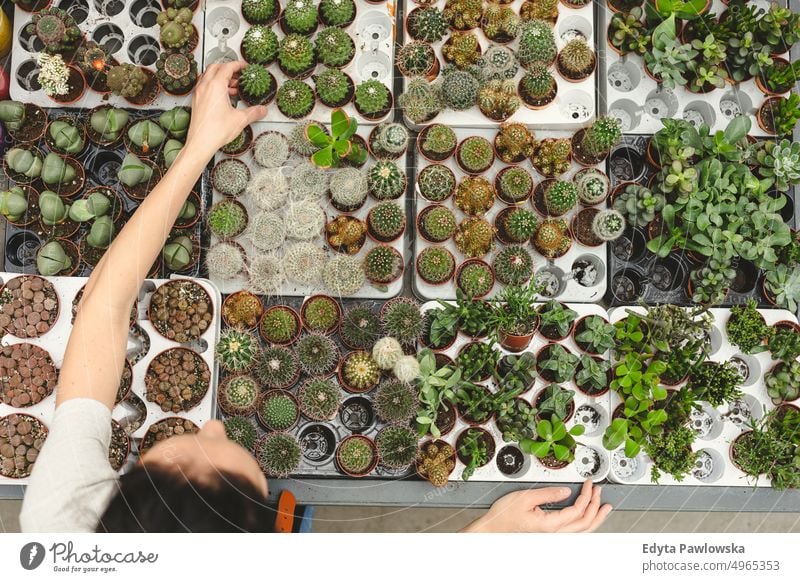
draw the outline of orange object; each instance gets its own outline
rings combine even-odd
[[[0,58],[5,57],[10,52],[12,44],[12,38],[13,32],[10,20],[4,11],[0,8]]]
[[[293,529],[295,509],[296,509],[296,500],[293,494],[287,490],[281,492],[278,501],[277,514],[275,522],[275,533],[292,533]]]

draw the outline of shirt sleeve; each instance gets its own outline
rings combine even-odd
[[[118,475],[111,467],[108,456],[111,434],[111,411],[98,400],[80,398],[66,401],[57,408],[49,427],[49,434],[35,463],[24,498],[20,519],[22,532],[93,532],[116,490]]]

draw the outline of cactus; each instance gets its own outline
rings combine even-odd
[[[546,103],[554,98],[557,88],[555,80],[543,63],[533,63],[529,68],[521,81],[520,86],[521,92],[528,97],[532,105],[538,105]]]
[[[604,116],[597,119],[590,127],[586,129],[580,144],[581,151],[594,158],[599,158],[603,157],[620,141],[622,136],[620,122],[614,117]]]
[[[383,284],[387,284],[397,279],[402,271],[403,265],[402,258],[395,249],[388,245],[377,245],[369,250],[364,258],[363,265],[365,276],[374,283]]]
[[[355,52],[355,43],[348,33],[336,26],[325,28],[318,33],[314,41],[315,51],[319,62],[327,66],[340,68],[345,66],[353,59]]]
[[[492,40],[503,41],[507,42],[517,37],[520,31],[521,23],[520,16],[515,13],[512,8],[496,2],[490,2],[483,13],[482,28],[487,37]]]
[[[311,243],[305,242],[300,242],[289,247],[284,256],[284,269],[289,280],[302,284],[308,285],[317,284],[321,277],[325,256],[325,252],[317,246]],[[324,225],[324,214],[320,208],[320,215],[320,226],[317,233],[321,230]]]
[[[469,109],[475,105],[480,84],[477,78],[468,72],[453,68],[446,67],[443,72],[443,77],[441,83],[441,94],[444,105],[449,108],[457,111]]]
[[[331,419],[336,415],[340,402],[340,393],[339,388],[335,382],[331,380],[317,378],[307,381],[300,389],[297,396],[301,412],[310,419],[320,421]]]
[[[184,107],[179,106],[163,112],[159,117],[159,123],[164,130],[171,136],[176,139],[183,140],[187,136],[191,117],[190,111]]]
[[[245,271],[246,266],[245,257],[241,247],[225,241],[212,244],[206,255],[206,265],[211,279],[228,280],[238,277],[241,273]]]
[[[344,167],[335,170],[330,180],[330,189],[333,202],[343,208],[353,208],[361,206],[366,198],[369,190],[369,184],[367,176],[357,168]]]
[[[156,63],[156,76],[159,81],[166,91],[175,94],[184,94],[189,92],[195,85],[198,77],[197,64],[192,53],[185,49],[161,53]]]
[[[608,209],[599,211],[595,216],[592,223],[592,231],[597,238],[606,242],[615,240],[620,237],[626,226],[625,219],[621,213],[612,209]]]
[[[247,266],[247,270],[249,289],[252,292],[265,295],[277,295],[280,291],[285,279],[284,267],[282,263],[276,256],[269,254],[260,254],[252,258]]]
[[[251,176],[248,167],[240,161],[235,159],[223,159],[214,168],[212,175],[212,184],[215,189],[225,196],[235,197],[241,194],[246,188]]]
[[[578,190],[578,197],[581,202],[588,205],[596,204],[605,199],[609,191],[610,183],[607,175],[601,171],[594,168],[589,168],[580,172],[575,176],[574,181]]]
[[[0,191],[0,214],[8,220],[13,223],[21,221],[27,212],[28,206],[27,197],[25,192],[20,186],[14,186],[6,191]]]
[[[402,346],[396,338],[388,336],[378,340],[373,347],[372,352],[372,356],[378,366],[382,370],[391,370],[399,359],[403,354]]]
[[[234,416],[225,419],[224,424],[226,435],[231,441],[236,443],[247,450],[252,451],[258,436],[257,429],[251,420],[243,416]]]
[[[229,378],[220,385],[219,400],[223,408],[233,413],[246,413],[251,412],[257,400],[259,392],[258,384],[251,376],[245,375],[237,375]]]
[[[558,56],[558,65],[562,72],[566,73],[568,77],[575,79],[583,78],[594,70],[596,58],[594,52],[583,38],[574,38],[563,47]]]
[[[267,24],[276,18],[280,9],[280,6],[277,0],[242,0],[241,7],[244,16],[251,24]]]
[[[397,158],[407,150],[409,136],[408,131],[402,124],[393,122],[379,125],[376,130],[376,135],[374,143],[378,150],[377,154],[384,153]]]
[[[498,155],[504,163],[516,163],[530,157],[534,149],[534,136],[523,123],[504,123],[500,128],[495,138],[495,146]]]
[[[564,214],[574,208],[577,203],[578,197],[577,188],[574,183],[560,180],[549,183],[544,193],[544,200],[547,211],[551,215],[559,216]]]
[[[398,380],[404,383],[410,384],[416,381],[420,376],[420,365],[415,355],[404,355],[398,360],[393,369],[393,373]]]
[[[69,205],[64,204],[61,198],[55,193],[46,189],[40,194],[38,203],[40,211],[41,219],[42,223],[47,226],[54,226],[67,220],[69,212]]]
[[[296,438],[288,433],[275,432],[267,435],[257,442],[255,456],[261,468],[267,475],[277,478],[286,478],[299,467],[301,460],[301,448]]]
[[[149,153],[153,148],[157,148],[163,143],[166,138],[166,134],[160,125],[151,120],[146,119],[135,123],[129,127],[127,134],[129,141],[145,154]]]
[[[254,64],[267,65],[273,62],[277,58],[279,45],[277,36],[270,26],[256,25],[247,30],[242,41],[242,54],[246,61]]]
[[[257,360],[260,351],[258,339],[250,332],[233,329],[227,329],[221,334],[216,347],[215,355],[222,368],[228,372],[239,373],[249,371]]]
[[[375,411],[380,419],[389,424],[403,424],[415,416],[417,405],[417,394],[410,384],[393,379],[388,379],[380,383],[376,391],[373,402]]]
[[[113,66],[108,70],[107,82],[109,89],[115,94],[130,99],[134,99],[140,96],[148,82],[148,78],[145,72],[138,66],[128,63]]]
[[[317,11],[315,3],[311,0],[291,0],[285,4],[282,18],[285,26],[288,32],[304,35],[308,35],[314,32],[317,27]]]
[[[347,75],[338,69],[333,68],[329,68],[317,75],[313,75],[312,78],[315,84],[316,93],[322,103],[330,107],[340,106],[348,101],[354,88],[352,81]]]
[[[350,347],[357,349],[371,349],[378,338],[380,330],[380,319],[369,307],[357,305],[348,309],[344,314],[340,329],[340,336],[345,343]]]
[[[322,0],[319,5],[319,12],[320,20],[325,24],[329,26],[346,26],[353,22],[356,14],[356,7],[353,0]]]
[[[524,200],[529,194],[533,187],[533,179],[528,171],[520,167],[516,167],[512,166],[502,172],[499,176],[499,180],[497,186],[499,194],[505,199],[514,202],[518,202]]]
[[[307,129],[311,126],[317,127],[327,134],[328,132],[327,128],[319,124],[319,122],[308,120],[297,124],[293,127],[289,136],[288,140],[290,148],[302,156],[309,157],[320,148],[312,143],[307,136]],[[312,168],[319,172],[321,170],[312,164]],[[322,175],[327,175],[324,171]]]
[[[266,132],[255,139],[252,148],[253,159],[259,166],[270,169],[279,168],[284,165],[290,154],[289,147],[289,141],[284,135],[276,132]]]
[[[256,207],[268,211],[276,210],[285,206],[287,202],[289,194],[288,182],[281,169],[277,168],[275,169],[265,169],[257,171],[246,188],[245,192],[250,201],[254,203]]]
[[[92,223],[90,230],[85,239],[88,246],[98,249],[106,249],[110,246],[115,234],[115,226],[110,216],[101,216]]]
[[[373,387],[378,381],[380,377],[380,369],[372,357],[368,352],[359,351],[351,353],[343,362],[342,377],[347,386],[357,391],[366,391]]]
[[[384,331],[389,335],[402,343],[413,343],[422,331],[423,319],[419,305],[415,300],[404,297],[398,297],[388,301],[383,307],[381,321]]]
[[[433,284],[443,283],[451,278],[455,270],[455,261],[451,253],[442,247],[432,246],[422,250],[418,256],[417,267],[420,276],[426,281]]]
[[[519,38],[519,45],[517,53],[518,60],[523,67],[527,69],[534,63],[541,63],[548,65],[555,59],[557,51],[553,32],[549,24],[545,21],[533,19],[522,23]]]
[[[455,174],[446,166],[439,164],[433,164],[424,168],[418,175],[417,182],[420,192],[428,199],[435,202],[441,201],[447,198],[452,192],[456,184]]]
[[[10,171],[18,175],[31,179],[38,178],[41,174],[43,163],[40,153],[36,150],[31,150],[16,147],[8,149],[4,157],[6,166]]]
[[[461,69],[466,69],[475,64],[481,56],[481,50],[480,43],[476,35],[471,32],[464,32],[454,31],[451,36],[441,49],[444,57],[448,62]]]
[[[494,161],[494,150],[491,143],[487,139],[480,136],[470,136],[461,142],[456,154],[460,165],[469,172],[476,173],[480,173],[488,169]]]
[[[11,132],[18,131],[25,123],[27,119],[26,106],[23,102],[4,100],[0,102],[0,121],[4,124],[5,128]]]
[[[276,213],[263,211],[256,215],[251,221],[248,235],[253,244],[253,246],[262,251],[269,251],[274,250],[282,246],[285,241],[286,235],[286,228],[282,217]]]
[[[337,449],[336,454],[336,458],[340,467],[344,472],[355,475],[362,475],[367,473],[372,469],[375,459],[375,453],[371,441],[366,437],[359,435],[354,435],[344,440]]]
[[[518,286],[523,284],[529,280],[533,274],[533,260],[530,254],[523,246],[517,245],[513,245],[502,248],[494,259],[493,266],[497,280],[504,285],[513,285]]]
[[[339,359],[339,351],[335,343],[328,336],[316,333],[312,333],[300,339],[297,344],[297,352],[300,365],[303,371],[307,374],[313,376],[325,376],[334,371]]]
[[[146,184],[151,180],[153,173],[153,168],[141,161],[138,157],[133,154],[129,153],[124,158],[118,172],[118,178],[121,183],[127,187],[132,188],[142,184]]]
[[[526,0],[520,8],[520,16],[523,21],[534,20],[541,20],[554,23],[557,19],[559,14],[558,0]]]
[[[421,215],[420,224],[421,230],[427,238],[435,242],[443,242],[452,237],[456,230],[457,226],[456,219],[452,211],[445,207],[441,206],[435,206],[428,210],[424,211]]]
[[[168,48],[181,48],[188,44],[194,33],[192,23],[193,13],[190,9],[186,8],[177,9],[173,8],[168,8],[157,15],[156,22],[160,27],[160,39],[162,44]]]
[[[260,382],[267,388],[283,388],[289,386],[297,375],[299,370],[299,363],[295,354],[291,349],[280,346],[272,346],[263,349],[255,370],[256,375]]]
[[[303,309],[303,319],[307,328],[313,332],[318,332],[323,333],[331,331],[337,324],[339,319],[339,310],[336,303],[332,298],[324,296],[317,296],[308,300]]]
[[[481,297],[485,295],[490,291],[494,284],[494,279],[490,267],[482,262],[472,262],[463,265],[457,274],[457,286],[467,298]]]
[[[38,252],[36,258],[36,265],[38,273],[44,276],[54,276],[68,270],[72,267],[73,263],[72,259],[67,255],[62,244],[58,241],[50,241],[41,247]]]
[[[477,77],[484,82],[495,80],[506,80],[513,79],[519,70],[519,62],[517,57],[511,49],[505,46],[495,45],[491,45],[470,70]]]
[[[424,7],[413,10],[408,16],[407,21],[407,28],[410,36],[415,40],[431,43],[439,42],[445,35],[447,31],[447,25],[441,11],[434,7]]]
[[[473,216],[482,216],[491,209],[494,203],[495,193],[493,187],[485,178],[478,176],[465,176],[457,188],[454,200],[456,207],[468,215]]]
[[[82,132],[70,122],[61,120],[54,120],[49,127],[48,132],[54,146],[60,151],[67,154],[75,154],[83,150],[84,145],[84,141]]]
[[[287,80],[278,88],[276,102],[279,110],[283,115],[292,119],[302,118],[310,113],[314,106],[315,98],[312,88],[306,83],[300,80],[294,79]]]
[[[461,252],[468,258],[478,257],[483,257],[491,251],[494,245],[494,228],[486,221],[479,218],[466,218],[459,226],[454,236],[454,240],[457,248]]]
[[[281,41],[278,54],[278,61],[281,67],[288,76],[301,76],[314,66],[315,62],[314,46],[309,39],[303,36],[296,34],[289,34]]]
[[[166,267],[171,271],[179,272],[185,269],[192,263],[194,256],[194,245],[191,239],[187,236],[178,236],[165,244],[162,250],[162,254]]]
[[[42,181],[47,185],[63,185],[72,182],[76,177],[76,169],[55,153],[51,152],[45,158],[42,164],[41,175]]]
[[[450,475],[455,467],[455,451],[451,445],[445,444],[430,443],[422,451],[418,464],[418,472],[432,484],[436,487],[441,487],[446,486]]]
[[[70,69],[64,61],[61,55],[50,55],[46,53],[37,53],[36,60],[39,68],[37,80],[41,87],[43,92],[50,97],[57,98],[68,94],[70,90],[69,78],[70,76]]]
[[[67,12],[60,8],[52,7],[41,10],[34,14],[31,23],[27,25],[27,34],[36,36],[43,43],[45,52],[53,54],[66,52],[76,48],[83,36],[74,18]]]
[[[360,260],[354,257],[348,256],[336,256],[329,260],[324,266],[322,276],[323,282],[328,290],[335,295],[340,296],[346,296],[355,294],[363,286],[365,279],[365,274]]]
[[[400,426],[390,426],[381,430],[376,437],[376,443],[379,457],[384,465],[390,468],[401,469],[409,466],[415,459],[417,455],[417,436],[415,432],[408,427]]]
[[[271,97],[276,90],[276,82],[273,76],[263,65],[251,64],[244,67],[240,73],[239,82],[239,90],[249,103],[256,105],[263,104],[269,101]]]
[[[385,111],[389,108],[391,94],[386,86],[381,82],[375,79],[372,79],[361,82],[356,88],[354,98],[360,112],[365,115],[376,115]]]
[[[563,255],[567,251],[571,245],[567,222],[561,219],[546,219],[540,224],[534,236],[533,243],[535,247],[540,254],[547,258],[556,258]]]
[[[480,88],[477,97],[478,106],[482,113],[490,119],[497,121],[503,121],[509,118],[518,110],[521,105],[521,101],[518,96],[515,84],[509,80],[502,81],[496,80],[491,80]]]
[[[367,176],[368,188],[370,193],[379,200],[389,200],[398,198],[404,193],[406,186],[406,177],[394,161],[388,160],[380,160],[369,169]]]
[[[666,202],[664,195],[637,184],[630,184],[614,198],[613,208],[622,214],[627,223],[635,227],[644,227],[654,220],[656,213],[660,213]]]
[[[232,200],[223,200],[213,205],[209,212],[207,219],[209,228],[214,235],[221,238],[233,238],[241,234],[246,228],[248,221],[248,217],[246,211],[242,205]]]
[[[444,19],[451,28],[455,30],[467,30],[475,28],[479,26],[482,16],[483,11],[482,0],[447,0],[443,13]]]
[[[406,84],[406,88],[405,93],[401,94],[398,99],[398,105],[403,110],[406,117],[414,123],[424,123],[436,115],[443,109],[444,105],[441,92],[441,88],[439,84],[431,84],[423,77],[412,77]]]
[[[556,177],[568,171],[570,167],[572,149],[570,140],[565,138],[546,138],[539,143],[531,159],[533,165],[541,174],[547,177]]]
[[[265,395],[260,405],[259,416],[265,426],[274,431],[284,431],[290,429],[296,422],[298,415],[298,406],[290,394],[281,390],[269,392]]]
[[[457,139],[453,129],[445,125],[438,124],[429,127],[424,133],[424,138],[421,145],[423,151],[433,156],[437,157],[449,156],[455,150],[457,143]]]
[[[296,336],[299,330],[299,324],[293,311],[289,307],[279,305],[266,311],[260,322],[260,329],[261,333],[266,340],[273,343],[283,344],[290,343],[292,339]]]
[[[527,209],[519,208],[515,208],[506,214],[503,220],[503,228],[506,234],[512,241],[522,243],[528,241],[537,229],[538,225],[538,221],[535,214]]]

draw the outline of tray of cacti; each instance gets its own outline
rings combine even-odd
[[[607,321],[604,309],[594,304],[565,304],[554,300],[535,304],[536,285],[519,287],[508,287],[493,301],[460,298],[455,302],[438,301],[424,304],[425,326],[420,338],[420,363],[418,429],[422,436],[421,455],[417,462],[417,473],[439,487],[449,480],[559,482],[580,482],[588,478],[597,481],[605,479],[611,466],[609,453],[601,444],[610,419],[608,390],[611,378],[607,352],[614,344],[614,329]]]
[[[414,342],[423,329],[423,315],[416,300],[400,297],[386,302],[341,300],[325,295],[289,299],[283,302],[262,298],[244,290],[226,296],[222,309],[224,328],[215,351],[221,374],[217,401],[229,437],[254,453],[265,474],[270,477],[298,476],[396,478],[410,476],[417,453],[418,434],[410,425],[417,407],[417,392],[413,385],[420,368],[414,353]]]
[[[150,110],[146,112],[102,105],[90,110],[67,108],[44,109],[32,103],[0,101],[0,118],[13,140],[3,157],[3,171],[10,182],[7,190],[0,192],[0,213],[6,222],[4,267],[6,271],[54,276],[85,276],[90,273],[130,216],[174,161],[183,145],[190,119],[190,111],[182,106],[166,111]],[[172,273],[195,276],[199,273],[200,248],[208,245],[198,220],[211,201],[206,172],[191,193],[150,276],[165,277]]]
[[[120,383],[112,413],[112,437],[108,460],[116,471],[135,462],[134,453],[147,448],[155,440],[195,429],[215,416],[216,376],[214,349],[220,330],[221,295],[209,281],[200,279],[148,280],[144,283],[131,310],[127,357],[120,370]],[[55,390],[67,343],[87,279],[76,277],[46,277],[0,273],[0,376],[5,380],[0,398],[0,484],[25,484],[45,439],[55,408]]]
[[[604,446],[611,451],[610,481],[626,484],[656,483],[692,486],[745,486],[772,487],[780,490],[800,487],[800,448],[798,444],[800,381],[800,328],[794,315],[786,310],[760,309],[752,301],[729,309],[666,305],[613,308],[608,314],[616,332],[617,346],[612,367],[615,378],[611,385],[612,420],[603,438]]]
[[[204,13],[200,0],[164,0],[160,2],[151,1],[123,2],[116,1],[16,3],[11,70],[11,96],[16,99],[27,100],[44,107],[68,105],[83,108],[90,108],[109,103],[118,107],[151,107],[163,109],[190,104],[190,94],[196,83],[203,54]]]
[[[735,305],[753,298],[763,307],[775,306],[795,312],[800,298],[800,240],[795,230],[796,185],[800,180],[800,145],[784,140],[753,140],[747,136],[750,119],[741,116],[716,133],[701,125],[699,132],[685,120],[664,120],[662,129],[652,136],[625,136],[622,143],[610,153],[607,167],[612,187],[610,206],[623,214],[629,226],[622,236],[608,245],[608,290],[606,298],[610,305],[622,305],[636,302],[715,305]]]
[[[438,123],[426,127],[417,137],[414,212],[416,219],[414,291],[424,299],[454,299],[458,290],[472,297],[491,297],[504,286],[524,283],[533,276],[542,284],[541,296],[574,302],[599,302],[606,291],[606,241],[614,240],[625,229],[620,214],[605,207],[611,184],[599,164],[621,135],[614,119],[601,117],[588,128],[577,132],[531,131],[523,124],[508,122],[495,129],[454,129]]]
[[[277,0],[243,0],[233,6],[221,0],[208,0],[206,4],[205,54],[204,65],[243,59],[249,64],[240,74],[238,97],[240,105],[256,104],[269,106],[264,121],[294,122],[299,119],[311,119],[327,123],[332,109],[342,108],[364,125],[386,120],[394,110],[393,72],[395,24],[394,5],[386,1],[348,0],[292,0],[281,5]]]
[[[653,133],[661,128],[661,118],[681,118],[698,127],[704,123],[714,130],[723,129],[731,119],[744,115],[753,121],[752,135],[790,135],[800,116],[800,96],[792,93],[800,67],[800,63],[792,63],[788,52],[800,37],[800,15],[786,8],[786,2],[756,3],[691,0],[684,2],[642,2],[638,0],[606,0],[606,6],[600,9],[601,29],[606,38],[598,41],[610,47],[601,61],[603,82],[600,87],[608,114],[619,118],[624,132]]]
[[[453,126],[490,127],[507,120],[526,124],[536,129],[574,129],[595,118],[596,110],[595,72],[597,67],[592,3],[587,0],[518,0],[484,3],[480,0],[439,0],[425,3],[405,0],[404,45],[397,49],[396,62],[403,79],[403,93],[397,98],[407,122],[417,128],[435,122]]]
[[[385,299],[401,293],[406,254],[406,152],[409,137],[406,129],[396,122],[356,128],[355,119],[336,109],[328,126],[311,121],[288,124],[259,122],[246,129],[242,136],[218,154],[211,175],[214,203],[204,220],[212,242],[204,256],[203,268],[224,293],[247,289],[261,295],[305,296],[322,292],[338,297]]]

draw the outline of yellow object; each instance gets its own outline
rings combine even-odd
[[[10,20],[4,11],[0,8],[0,58],[5,57],[10,52],[12,44],[12,36],[13,32]]]

